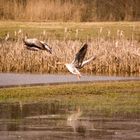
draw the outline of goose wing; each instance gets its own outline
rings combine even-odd
[[[42,43],[44,50],[46,50],[50,53],[52,53],[52,49],[46,42],[40,41]]]
[[[86,44],[85,43],[81,49],[80,49],[76,55],[74,61],[73,59],[72,65],[73,63],[76,68],[81,68],[83,61],[83,60],[85,57],[87,51],[88,45]]]
[[[92,57],[84,61],[83,62],[81,66],[82,67],[87,64],[91,62],[91,61],[96,59],[96,56],[92,56]]]
[[[37,39],[27,39],[24,41],[25,45],[27,45],[29,47],[35,47],[39,49],[43,49],[43,44]]]

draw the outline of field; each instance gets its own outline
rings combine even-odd
[[[140,83],[139,81],[135,82],[131,81],[132,82],[126,82],[100,83],[84,84],[80,84],[80,86],[77,84],[49,86],[28,87],[6,88],[0,89],[0,102],[18,102],[27,103],[43,101],[49,102],[52,101],[59,102],[64,105],[81,106],[83,109],[88,107],[89,108],[99,112],[109,113],[107,114],[109,115],[120,112],[124,114],[129,114],[134,113],[139,114],[140,112]]]
[[[0,3],[0,140],[18,139],[27,140],[39,140],[46,139],[61,140],[71,139],[75,140],[96,139],[109,140],[113,139],[118,140],[126,140],[140,139],[140,47],[140,10],[138,5],[140,5],[140,0],[128,0],[127,2],[122,0],[115,1],[107,0],[108,1],[100,0],[1,0]],[[85,43],[88,47],[86,53],[82,62],[78,61],[83,67],[79,69],[75,66],[80,72],[77,76],[70,73],[71,69],[65,64],[70,64],[84,55],[76,55]],[[39,40],[38,44],[44,44],[45,48],[41,48],[36,44],[36,50],[32,50],[26,43],[28,37],[30,40],[35,38]],[[48,52],[45,43],[53,50]],[[32,44],[33,49],[35,41]],[[84,65],[87,61],[88,65]],[[81,79],[79,78],[81,72]]]
[[[113,38],[118,38],[119,34],[119,32],[122,32],[122,36],[123,34],[126,39],[132,39],[140,41],[140,22],[24,22],[6,21],[0,21],[0,37],[3,38],[9,31],[11,38],[15,38],[18,36],[15,36],[15,32],[17,32],[17,35],[20,29],[23,31],[24,35],[27,33],[31,36],[29,37],[41,37],[41,35],[45,35],[45,39],[62,39],[62,40],[67,37],[67,39],[73,39],[73,40],[77,39],[84,40],[100,37],[106,38],[110,38],[115,39]],[[78,34],[77,32],[78,30]]]
[[[0,24],[0,59],[0,72],[15,72],[46,73],[63,73],[67,72],[67,71],[64,65],[61,65],[61,62],[71,62],[73,59],[76,53],[82,45],[83,43],[87,42],[89,46],[88,55],[87,53],[86,59],[93,55],[97,55],[97,59],[89,65],[82,69],[82,72],[92,74],[123,75],[140,75],[140,42],[140,22],[107,22],[83,23],[65,22],[67,23],[59,22],[23,22],[1,21]],[[41,51],[37,52],[33,52],[26,50],[22,40],[27,32],[30,38],[35,38],[46,41],[53,49],[53,53],[54,54],[50,55],[46,52]],[[6,34],[10,34],[10,37],[6,38]]]

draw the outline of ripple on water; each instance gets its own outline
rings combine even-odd
[[[18,102],[16,103],[0,103],[0,140],[22,139],[31,140],[37,139],[40,140],[45,139],[58,140],[62,139],[63,140],[70,139],[77,140],[86,139],[91,140],[96,139],[100,139],[104,140],[109,139],[113,139],[120,140],[125,139],[129,140],[136,139],[140,139],[140,118],[126,118],[120,119],[103,116],[97,116],[90,110],[84,110],[80,107],[72,107],[68,105],[65,106],[61,104],[54,102],[45,102],[29,103],[23,104]]]

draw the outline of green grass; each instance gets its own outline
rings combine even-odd
[[[21,101],[24,103],[32,102],[45,101],[58,101],[66,105],[81,106],[83,107],[81,108],[91,108],[96,111],[99,112],[104,112],[108,114],[116,113],[120,112],[127,113],[140,113],[140,82],[138,81],[134,82],[132,81],[130,82],[122,82],[94,83],[83,84],[55,85],[42,86],[32,87],[26,87],[6,88],[0,89],[0,102],[17,102]]]
[[[66,22],[22,22],[4,21],[0,21],[0,37],[3,38],[8,31],[13,38],[14,36],[14,32],[20,30],[18,29],[22,29],[24,33],[28,33],[30,36],[37,37],[45,30],[47,34],[47,38],[61,39],[65,36],[64,34],[64,30],[66,26],[68,30],[68,37],[72,39],[76,39],[75,36],[76,29],[80,30],[79,31],[79,33],[78,38],[83,39],[92,38],[96,38],[99,36],[99,32],[102,27],[102,33],[101,31],[100,36],[105,37],[107,37],[108,31],[110,31],[110,37],[112,38],[116,38],[117,36],[117,30],[122,30],[126,38],[131,39],[132,37],[132,32],[134,36],[134,39],[139,40],[140,38],[140,26],[139,22],[90,22],[84,23]]]
[[[97,83],[79,84],[73,84],[55,85],[29,87],[3,88],[0,89],[0,101],[16,101],[21,100],[30,101],[35,100],[46,99],[51,97],[64,96],[73,96],[75,97],[80,95],[81,96],[96,96],[96,95],[100,96],[104,96],[108,95],[111,97],[119,93],[128,94],[132,94],[132,95],[140,93],[140,82],[138,81],[136,82],[125,82],[101,83]]]

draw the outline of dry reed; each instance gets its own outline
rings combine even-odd
[[[0,72],[20,72],[43,73],[61,73],[68,72],[64,65],[60,65],[59,62],[70,62],[74,59],[75,54],[80,48],[82,46],[83,42],[87,42],[89,46],[88,52],[86,58],[87,58],[93,55],[97,55],[97,59],[86,66],[81,70],[83,73],[96,74],[110,74],[108,75],[117,74],[140,74],[140,46],[139,42],[132,39],[131,40],[127,40],[124,35],[123,32],[119,31],[117,33],[118,37],[114,39],[110,38],[109,30],[108,33],[108,38],[99,36],[102,34],[102,29],[100,29],[99,34],[97,38],[93,38],[89,37],[85,41],[81,41],[78,37],[78,30],[76,33],[76,40],[72,40],[64,36],[64,40],[58,40],[56,39],[52,40],[51,38],[46,40],[49,45],[53,48],[53,54],[51,55],[44,51],[30,51],[26,49],[22,41],[22,38],[20,37],[15,41],[2,41],[0,44]],[[43,35],[40,39],[44,39]],[[67,32],[65,28],[65,34]]]
[[[124,0],[116,0],[118,1],[112,0],[113,1],[107,0],[108,1],[100,0],[0,0],[0,19],[4,20],[6,19],[30,21],[82,21],[122,21],[126,20],[130,21],[134,20],[135,21],[140,21],[139,10],[140,1],[138,0],[127,0],[127,2]]]
[[[39,20],[46,21],[50,20],[65,21],[72,20],[76,21],[80,21],[80,20],[82,13],[81,8],[83,7],[83,3],[81,4],[77,3],[79,2],[69,0],[65,1],[57,0],[37,0],[19,1],[15,0],[13,1],[9,0],[5,1],[6,0],[1,0],[0,5],[0,18],[3,19],[21,20],[36,21],[41,21]]]

